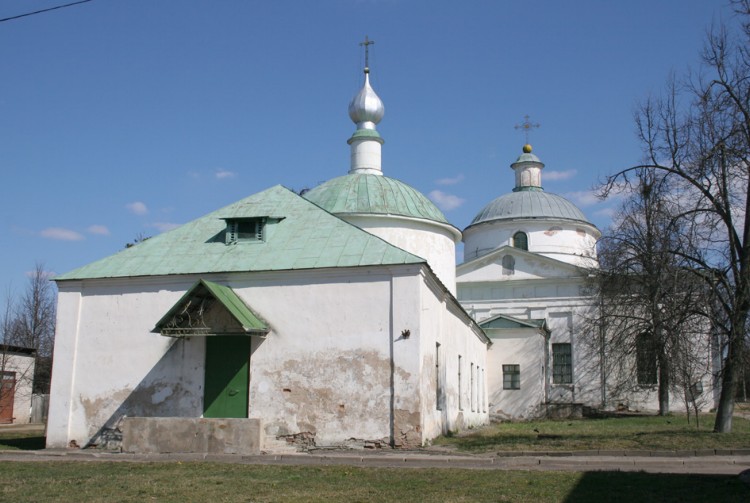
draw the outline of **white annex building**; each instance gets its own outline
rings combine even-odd
[[[303,449],[311,446],[408,447],[423,445],[440,434],[488,423],[491,418],[522,418],[569,413],[576,407],[601,405],[602,397],[598,367],[580,358],[578,330],[591,301],[583,291],[588,271],[596,265],[597,228],[570,201],[541,189],[542,163],[527,145],[515,164],[516,188],[486,205],[463,233],[448,222],[440,210],[416,189],[383,174],[380,157],[383,141],[376,128],[384,114],[384,105],[369,84],[369,70],[365,67],[364,84],[348,108],[356,129],[348,142],[352,151],[349,171],[301,195],[277,185],[116,254],[57,277],[59,296],[47,439],[48,447],[122,446],[124,450],[247,453]],[[464,262],[456,267],[455,246],[464,239]]]

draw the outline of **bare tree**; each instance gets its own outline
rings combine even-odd
[[[648,100],[637,113],[636,124],[649,161],[644,165],[628,168],[608,178],[605,193],[644,167],[658,170],[666,176],[674,190],[678,191],[683,208],[678,217],[691,229],[696,246],[681,256],[710,291],[715,304],[712,316],[713,327],[723,336],[721,390],[714,431],[729,432],[732,426],[733,401],[741,375],[741,364],[746,341],[746,329],[750,307],[750,189],[750,0],[733,0],[740,28],[736,34],[724,26],[710,30],[703,53],[701,71],[690,76],[680,85],[671,80],[665,98]]]
[[[679,206],[670,198],[668,180],[655,169],[643,168],[634,172],[619,188],[627,196],[611,227],[600,241],[599,257],[601,266],[592,276],[599,303],[590,333],[597,334],[590,342],[600,361],[603,385],[616,398],[656,386],[659,400],[659,415],[670,413],[670,392],[685,386],[686,372],[695,366],[682,361],[687,348],[693,348],[696,336],[692,327],[700,325],[703,318],[700,286],[686,270],[682,257],[691,246],[683,221],[672,217]]]
[[[34,380],[34,391],[40,393],[48,393],[51,374],[52,353],[54,342],[56,315],[56,291],[42,263],[37,263],[29,276],[29,280],[23,293],[15,300],[9,294],[3,321],[3,342],[6,344],[36,350],[36,368]]]

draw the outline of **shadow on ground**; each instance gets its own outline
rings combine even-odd
[[[648,501],[671,502],[695,502],[700,501],[745,502],[750,501],[750,488],[745,485],[738,476],[728,475],[664,474],[637,472],[587,472],[582,475],[578,483],[561,501],[570,502],[619,502]]]
[[[23,437],[15,436],[12,438],[4,438],[0,435],[0,450],[10,449],[25,450],[40,450],[45,448],[45,436],[29,436]]]

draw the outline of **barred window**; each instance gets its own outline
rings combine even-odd
[[[502,365],[503,377],[503,389],[514,390],[520,390],[520,364],[509,364],[507,365]]]
[[[572,348],[570,343],[558,343],[552,344],[553,372],[553,384],[572,384],[573,380],[572,375]]]

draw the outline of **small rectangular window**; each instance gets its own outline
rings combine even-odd
[[[483,412],[487,412],[487,405],[486,384],[486,379],[485,370],[483,367],[482,372],[482,385],[483,391],[482,396]]]
[[[557,343],[552,345],[553,384],[572,384],[572,348],[570,343]]]
[[[470,399],[470,406],[472,413],[475,409],[475,380],[474,363],[471,363],[471,376]]]
[[[458,406],[459,410],[463,410],[462,391],[462,381],[461,377],[462,361],[462,356],[458,354]]]
[[[512,390],[516,390],[520,389],[520,364],[509,364],[507,365],[502,365],[503,377],[503,389]]]
[[[440,373],[440,343],[436,343],[435,361],[436,381],[436,410],[442,410],[442,397],[443,393],[442,384]]]

